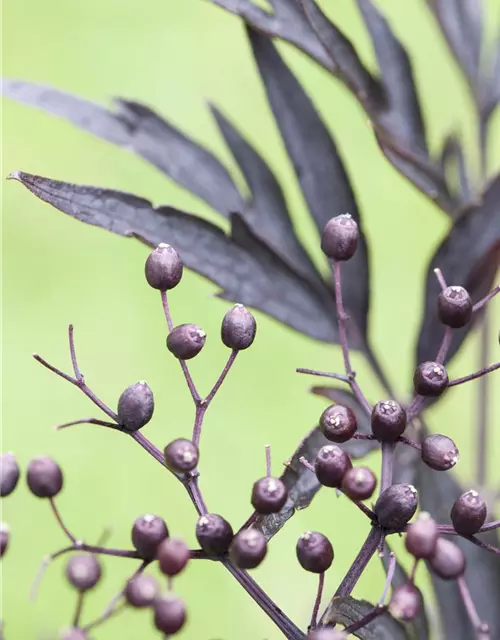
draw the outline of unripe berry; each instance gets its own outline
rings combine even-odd
[[[236,534],[231,544],[229,551],[229,555],[232,562],[238,567],[242,569],[252,569],[257,567],[265,557],[267,552],[267,542],[263,533],[257,529],[248,528],[243,530]]]
[[[481,498],[477,492],[473,490],[469,490],[461,495],[454,504],[451,511],[451,518],[455,531],[462,535],[472,535],[478,532],[485,522],[487,514],[487,509],[486,502]]]
[[[206,334],[201,328],[194,324],[183,324],[174,328],[168,336],[166,342],[168,350],[177,358],[181,360],[188,360],[194,358],[202,349],[206,341]]]
[[[377,440],[384,442],[394,442],[402,435],[405,430],[407,422],[407,416],[405,411],[400,404],[392,400],[378,402],[374,405],[371,416],[371,426],[373,434]]]
[[[446,369],[442,364],[429,361],[418,365],[414,372],[413,381],[415,392],[421,396],[432,397],[440,396],[446,389],[449,381]]]
[[[0,527],[0,558],[4,555],[7,550],[9,542],[9,529],[7,525],[1,522]]]
[[[390,486],[380,495],[375,504],[374,511],[377,516],[379,524],[386,529],[394,530],[403,528],[414,515],[418,505],[418,494],[416,488],[409,484],[394,484]]]
[[[157,549],[157,557],[160,569],[166,576],[174,576],[178,574],[184,569],[188,562],[190,557],[189,549],[183,540],[178,538],[167,538],[161,542]]]
[[[180,438],[173,441],[166,446],[164,450],[164,457],[167,468],[174,473],[187,473],[195,469],[198,463],[199,457],[198,449],[192,441],[182,438]]]
[[[223,319],[221,329],[221,339],[225,346],[238,351],[246,349],[251,346],[255,338],[256,332],[256,321],[252,314],[241,304],[237,304],[226,313]]]
[[[454,442],[446,436],[439,434],[434,434],[425,438],[421,446],[421,455],[423,462],[433,469],[438,471],[451,469],[459,461],[459,452]]]
[[[140,574],[128,582],[124,593],[127,603],[131,606],[137,608],[144,608],[152,605],[159,592],[159,585],[157,581],[153,576],[145,574]]]
[[[438,538],[438,529],[436,523],[429,513],[425,512],[421,512],[416,520],[408,527],[405,539],[405,545],[407,550],[417,559],[428,559],[433,555]]]
[[[59,493],[63,485],[63,475],[60,467],[54,460],[48,457],[38,457],[31,460],[28,465],[27,474],[27,483],[30,490],[35,496],[42,498],[53,498]]]
[[[324,410],[320,418],[319,425],[320,429],[327,439],[336,443],[342,443],[350,440],[353,436],[357,429],[357,423],[356,416],[350,408],[338,404],[330,406]]]
[[[350,459],[346,452],[339,447],[334,445],[326,445],[319,450],[314,463],[315,472],[318,480],[323,486],[340,488],[341,487],[344,476],[348,470],[352,468],[352,464]]]
[[[147,514],[136,519],[133,526],[131,536],[132,542],[140,557],[146,560],[152,560],[156,558],[157,549],[159,545],[169,534],[167,526],[164,520],[155,515]]]
[[[271,477],[264,477],[254,483],[252,491],[251,500],[252,505],[257,513],[264,514],[278,513],[287,501],[288,493],[285,485],[280,479]]]
[[[154,617],[154,623],[157,629],[167,635],[174,634],[178,632],[184,625],[186,618],[186,613],[183,601],[172,593],[168,592],[157,597],[153,603]]]
[[[330,258],[336,261],[346,261],[353,257],[356,250],[359,234],[358,226],[350,214],[346,213],[335,217],[329,220],[326,225],[323,232],[321,242],[321,247],[324,253]]]
[[[344,475],[341,486],[343,493],[353,500],[364,500],[371,497],[376,487],[377,482],[376,477],[372,470],[367,467],[361,466],[349,469]]]
[[[151,287],[162,291],[166,291],[175,287],[181,281],[183,270],[183,265],[179,255],[175,249],[169,245],[161,243],[148,257],[145,266],[145,275],[148,283]]]
[[[438,297],[437,306],[438,317],[443,324],[452,328],[460,328],[466,325],[470,320],[472,316],[473,305],[469,294],[466,289],[460,286],[449,286],[440,293]]]
[[[227,520],[216,514],[206,514],[199,517],[196,527],[196,538],[201,548],[209,555],[224,555],[228,550],[233,538],[233,529]]]
[[[13,453],[7,452],[2,454],[0,460],[0,496],[5,497],[12,493],[17,486],[20,475],[20,471],[19,466]]]
[[[324,627],[310,631],[307,637],[307,640],[347,640],[348,636],[345,632],[336,630],[331,628]]]
[[[404,622],[409,622],[415,619],[422,607],[422,595],[418,588],[411,583],[407,582],[398,586],[393,590],[389,606],[389,613],[395,618]]]
[[[429,560],[429,564],[432,571],[444,580],[453,580],[463,575],[466,567],[466,559],[464,554],[460,548],[454,543],[445,538],[439,537],[437,541],[434,553]]]
[[[119,399],[117,412],[120,424],[128,431],[133,432],[139,430],[151,420],[154,410],[154,399],[152,391],[145,381],[140,381],[124,389]]]
[[[101,564],[95,555],[85,553],[72,556],[68,562],[66,568],[66,576],[69,582],[80,592],[84,592],[93,588],[100,580],[102,573]]]
[[[331,565],[333,561],[334,555],[333,547],[327,537],[320,533],[310,531],[301,535],[298,540],[296,547],[296,552],[298,560],[302,567],[309,572],[318,573],[324,573]]]

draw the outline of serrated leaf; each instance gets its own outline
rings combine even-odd
[[[440,268],[448,285],[460,285],[467,288],[474,303],[486,295],[492,284],[500,263],[500,176],[497,176],[488,186],[479,205],[469,207],[456,219],[447,235],[438,248],[431,261],[427,271],[424,314],[419,336],[415,364],[436,358],[443,335],[444,329],[437,317],[436,303],[440,288],[434,273],[434,268]],[[454,331],[453,338],[448,355],[448,360],[455,354],[470,330],[472,323],[465,327]]]
[[[229,237],[217,226],[202,219],[167,206],[153,207],[149,201],[130,194],[112,190],[67,183],[19,172],[11,175],[41,199],[82,222],[101,227],[120,235],[137,237],[152,247],[166,241],[178,250],[185,264],[221,287],[225,298],[256,308],[297,330],[321,341],[336,342],[337,332],[331,311],[305,280],[299,277],[252,232],[240,216],[232,215],[232,232]]]
[[[340,624],[346,627],[360,620],[374,609],[374,605],[364,600],[357,600],[350,596],[340,596],[332,599],[322,619],[323,626],[332,626],[336,624]],[[377,617],[371,622],[354,633],[354,635],[362,640],[409,640],[409,637],[404,627],[386,612]]]
[[[490,625],[491,639],[500,637],[500,609],[497,605],[500,601],[500,558],[458,536],[454,536],[452,540],[459,545],[466,556],[467,564],[465,579],[480,618]],[[455,501],[464,491],[455,480],[452,472],[439,472],[422,465],[419,474],[419,499],[421,509],[429,512],[440,523],[450,523],[450,510]],[[431,571],[431,576],[439,606],[446,640],[469,640],[475,636],[461,598],[456,582],[443,580],[437,577]],[[491,531],[479,536],[486,542],[498,547],[500,542],[496,531]]]
[[[119,99],[115,100],[116,111],[112,111],[93,103],[50,87],[9,79],[3,79],[1,89],[4,96],[18,102],[38,108],[53,115],[66,119],[82,129],[105,140],[135,153],[152,164],[179,184],[205,201],[217,211],[227,216],[232,211],[243,209],[243,202],[237,189],[227,170],[213,154],[174,127],[148,107],[136,102]]]

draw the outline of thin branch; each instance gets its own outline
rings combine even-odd
[[[115,423],[104,421],[90,417],[86,417],[81,419],[75,420],[57,425],[54,429],[59,430],[64,429],[71,426],[81,424],[91,424],[98,425],[117,430],[121,431],[123,430],[120,426]]]
[[[382,442],[382,462],[380,486],[380,494],[392,485],[395,444],[394,442]]]
[[[73,627],[77,628],[79,625],[82,612],[85,594],[87,592],[78,592],[76,607],[73,619]]]
[[[457,580],[457,583],[462,601],[467,612],[470,621],[474,629],[477,640],[489,640],[490,637],[489,628],[487,624],[481,621],[476,609],[466,582],[464,577],[460,576]]]
[[[325,576],[323,572],[319,574],[318,586],[315,601],[313,607],[309,629],[314,629],[317,625],[317,618],[322,597],[324,586],[324,580]]]
[[[271,446],[269,445],[265,445],[266,465],[266,476],[270,477],[272,469],[271,464]]]
[[[490,293],[478,302],[473,306],[473,313],[475,313],[479,310],[486,304],[495,296],[499,293],[500,293],[500,285],[497,285]]]
[[[477,393],[477,420],[476,427],[478,438],[476,453],[476,465],[475,474],[477,484],[481,487],[486,485],[488,473],[488,448],[490,431],[489,410],[488,402],[489,392],[489,380],[487,376],[481,376],[479,382]],[[480,334],[479,365],[484,369],[490,359],[489,336],[490,330],[490,326],[488,309],[485,309],[479,330]]]
[[[78,540],[72,534],[66,526],[55,503],[54,497],[50,497],[49,502],[51,507],[54,515],[59,525],[63,531],[65,535],[69,538],[74,545]]]
[[[500,368],[500,361],[487,367],[485,367],[473,373],[463,377],[450,381],[448,385],[450,387],[456,386],[475,379],[479,378],[488,374]]]
[[[224,368],[212,389],[207,396],[202,402],[206,405],[209,405],[213,399],[215,395],[224,381],[230,370],[239,352],[233,349]]]
[[[439,283],[442,290],[444,290],[447,288],[447,284],[441,271],[439,268],[435,268],[437,269],[434,269],[434,273]]]
[[[346,375],[342,374],[326,372],[311,369],[303,368],[297,368],[296,371],[298,373],[310,375],[335,379],[343,382],[347,384],[351,384],[351,377],[353,377],[357,374],[353,371],[350,377]]]
[[[451,327],[447,326],[444,333],[441,345],[436,358],[436,362],[442,364],[444,363],[452,340],[453,334],[453,330]]]
[[[383,614],[387,611],[387,606],[378,604],[369,612],[359,620],[351,624],[344,629],[344,633],[350,634],[355,632],[364,627],[378,617]]]
[[[390,552],[389,555],[389,566],[388,566],[386,578],[383,591],[378,603],[378,605],[383,605],[387,597],[389,590],[391,586],[395,571],[396,565],[396,557],[394,552]]]

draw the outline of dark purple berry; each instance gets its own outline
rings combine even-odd
[[[472,535],[478,532],[485,522],[487,514],[487,507],[485,501],[481,498],[477,492],[473,490],[469,490],[461,495],[454,504],[451,511],[451,518],[455,531],[462,535]]]
[[[231,544],[229,552],[231,561],[238,567],[242,569],[252,569],[257,567],[262,561],[266,555],[267,551],[267,542],[265,536],[260,530],[250,528],[243,530],[236,534]]]
[[[321,415],[319,423],[320,429],[327,439],[336,443],[342,443],[350,440],[353,436],[357,429],[357,423],[356,416],[350,408],[336,404],[325,409]]]
[[[404,622],[409,622],[415,619],[421,610],[422,606],[422,596],[420,590],[409,581],[400,585],[393,590],[389,606],[389,611],[393,617]]]
[[[74,627],[65,630],[61,633],[60,640],[90,640],[90,638],[87,634],[83,629],[75,628]]]
[[[305,570],[315,573],[324,573],[331,565],[333,561],[334,555],[333,547],[327,537],[320,533],[312,531],[308,531],[301,535],[298,540],[296,547],[296,552],[299,563]]]
[[[157,557],[160,569],[166,576],[174,576],[178,574],[184,569],[188,562],[190,557],[189,549],[183,540],[178,538],[167,538],[160,543],[157,550]]]
[[[425,512],[421,512],[416,520],[408,527],[405,539],[405,545],[407,550],[417,559],[428,559],[433,555],[438,538],[438,529],[436,523],[429,513]]]
[[[188,360],[194,358],[202,349],[206,341],[206,334],[201,328],[194,324],[183,324],[173,328],[167,338],[167,348],[175,357],[181,360]]]
[[[63,475],[60,467],[54,460],[48,457],[36,457],[29,462],[27,472],[27,483],[30,490],[35,496],[42,498],[53,498],[59,493],[63,485]]]
[[[435,362],[428,361],[418,365],[414,372],[413,381],[415,392],[421,396],[434,397],[440,396],[446,389],[449,381],[446,369],[442,364]]]
[[[323,486],[341,488],[343,478],[347,471],[353,467],[350,459],[346,452],[339,447],[334,445],[325,445],[319,450],[314,463],[315,472],[318,480]]]
[[[0,527],[0,558],[4,555],[7,550],[9,542],[9,529],[7,525],[1,522]]]
[[[407,422],[407,416],[405,411],[400,404],[391,400],[377,402],[373,408],[371,416],[371,426],[373,434],[379,441],[386,442],[394,442],[402,435],[405,430]]]
[[[178,632],[184,625],[186,618],[186,613],[184,603],[180,598],[169,592],[161,595],[156,598],[153,604],[154,614],[154,623],[157,629],[167,635],[174,634]]]
[[[449,286],[439,294],[437,304],[437,310],[439,319],[443,324],[452,328],[460,328],[468,324],[472,316],[473,305],[469,294],[466,289],[460,286]]]
[[[335,217],[329,220],[326,225],[323,232],[321,242],[321,247],[324,253],[330,258],[336,261],[346,261],[353,257],[356,250],[359,235],[358,226],[350,214],[346,213]]]
[[[84,592],[93,588],[100,580],[102,573],[101,564],[95,555],[85,553],[72,556],[66,566],[66,576],[69,582],[79,591]]]
[[[157,581],[153,576],[145,574],[140,574],[127,583],[124,593],[127,603],[133,607],[138,608],[144,608],[152,605],[159,592],[159,585]]]
[[[309,632],[307,636],[307,640],[347,640],[348,636],[345,632],[326,627],[324,628],[314,629]]]
[[[164,520],[155,515],[147,514],[136,519],[133,526],[131,536],[132,542],[140,557],[146,560],[152,560],[156,558],[157,549],[159,545],[169,534],[167,526]]]
[[[344,475],[341,486],[343,493],[353,500],[364,500],[371,497],[376,487],[377,482],[376,477],[372,470],[367,467],[361,466],[349,469]]]
[[[223,518],[219,515],[215,514],[206,514],[199,517],[196,527],[196,537],[201,548],[209,555],[222,555],[227,552],[233,539],[233,530],[230,524]]]
[[[444,580],[453,580],[463,575],[466,567],[466,559],[464,554],[460,548],[454,543],[440,536],[437,541],[433,555],[429,558],[429,564],[432,571]]]
[[[154,399],[152,391],[145,381],[140,381],[126,388],[119,398],[117,412],[120,424],[128,431],[133,432],[139,430],[151,420],[154,410]]]
[[[0,496],[5,497],[12,493],[17,486],[20,475],[20,470],[14,454],[10,452],[2,453],[0,460]]]
[[[148,257],[145,266],[145,273],[148,284],[152,287],[161,291],[166,291],[176,287],[182,278],[183,270],[183,265],[179,255],[175,249],[169,245],[161,243]]]
[[[454,442],[446,436],[439,434],[427,436],[422,443],[421,450],[421,455],[423,462],[433,469],[438,471],[451,469],[459,461],[459,452]]]
[[[278,513],[287,501],[288,493],[284,484],[280,479],[271,477],[264,477],[254,483],[252,491],[251,500],[252,505],[257,513],[264,514]]]
[[[256,332],[256,321],[252,314],[241,304],[237,304],[226,313],[223,319],[221,329],[221,339],[225,346],[238,351],[246,349],[251,346],[255,338]]]
[[[395,530],[403,528],[414,515],[418,505],[418,493],[414,486],[409,484],[393,484],[386,489],[378,498],[375,505],[374,510],[380,525],[386,529]]]
[[[182,438],[180,438],[173,441],[166,446],[164,450],[164,457],[167,468],[173,472],[178,473],[187,473],[193,470],[198,465],[199,455],[198,449],[192,441]]]

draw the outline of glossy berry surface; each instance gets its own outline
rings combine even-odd
[[[251,496],[251,503],[257,513],[262,514],[269,514],[279,512],[286,502],[288,495],[287,489],[284,484],[280,479],[271,477],[264,477],[254,483]]]
[[[196,537],[201,548],[209,555],[222,555],[227,552],[233,539],[233,530],[229,522],[219,515],[215,514],[206,514],[199,517],[196,527]]]
[[[421,446],[421,455],[423,462],[434,470],[443,471],[452,468],[459,461],[459,452],[453,440],[441,434],[434,434],[425,438]]]
[[[101,565],[97,557],[91,554],[79,554],[71,557],[66,566],[66,577],[73,587],[82,592],[92,589],[100,580],[102,573]]]
[[[240,304],[237,304],[226,313],[223,319],[221,329],[221,337],[223,344],[231,349],[239,351],[244,350],[250,347],[254,341],[256,333],[256,322],[254,317],[246,307]]]
[[[376,487],[377,482],[376,477],[372,470],[367,467],[361,466],[357,467],[353,467],[346,472],[343,478],[341,487],[343,492],[352,500],[364,500],[371,497]]]
[[[434,573],[445,580],[453,580],[463,575],[466,567],[466,559],[463,552],[456,544],[445,538],[439,537],[433,554],[429,560],[429,566]]]
[[[184,541],[179,538],[165,538],[160,544],[157,549],[157,557],[161,572],[168,576],[174,576],[180,573],[186,566],[190,557],[189,549]]]
[[[461,495],[454,504],[451,511],[451,518],[455,531],[462,535],[472,535],[478,532],[485,522],[487,514],[487,508],[486,503],[475,490],[469,490]]]
[[[381,526],[387,529],[392,530],[403,528],[414,515],[418,505],[418,495],[417,491],[413,485],[407,484],[394,484],[389,487],[380,495],[375,504],[374,511]]]
[[[347,471],[352,468],[352,464],[348,454],[339,447],[334,445],[325,445],[319,450],[314,463],[315,472],[318,480],[323,486],[340,488],[342,483],[343,478]]]
[[[413,379],[414,389],[417,394],[427,397],[435,397],[439,396],[446,390],[449,380],[446,368],[440,363],[428,361],[421,364],[415,369]]]
[[[61,491],[63,484],[63,475],[60,467],[54,460],[48,457],[38,457],[30,460],[27,471],[27,483],[30,490],[35,496],[42,498],[53,498]]]
[[[473,305],[469,294],[466,289],[460,286],[448,286],[438,295],[437,310],[439,319],[443,324],[452,328],[460,328],[468,324],[472,316]]]
[[[154,618],[154,624],[157,629],[165,634],[176,634],[183,626],[186,619],[186,613],[185,606],[182,600],[172,593],[169,592],[156,597],[153,604]]]
[[[167,468],[171,471],[177,473],[187,473],[196,468],[199,460],[199,454],[198,449],[192,441],[182,438],[180,438],[173,441],[166,446],[164,450],[164,458]]]
[[[337,404],[326,408],[321,415],[319,423],[320,429],[327,439],[336,443],[342,443],[350,440],[353,436],[357,429],[357,423],[356,416],[350,408]]]
[[[404,622],[409,622],[415,619],[422,609],[422,596],[420,590],[409,582],[398,586],[393,590],[389,606],[389,611],[393,617]]]
[[[231,561],[238,567],[242,569],[252,569],[257,567],[263,560],[267,553],[267,542],[263,533],[260,530],[248,528],[250,529],[244,529],[235,535],[230,547],[229,553]]]
[[[385,442],[394,442],[402,435],[405,430],[407,422],[407,416],[405,411],[400,404],[392,400],[378,401],[373,408],[371,416],[371,426],[373,435],[380,441]]]
[[[148,284],[153,288],[162,291],[166,291],[172,289],[178,285],[182,277],[183,271],[183,265],[179,255],[175,249],[169,245],[161,243],[148,257],[145,266],[145,274]]]
[[[194,324],[184,324],[176,327],[169,333],[166,344],[169,351],[177,358],[181,360],[188,360],[193,358],[200,353],[206,342],[206,334],[201,328]]]
[[[127,603],[131,606],[137,608],[143,608],[151,606],[159,593],[160,588],[158,582],[152,575],[142,574],[137,576],[128,582],[124,593]]]
[[[297,558],[301,566],[307,571],[315,573],[323,573],[331,566],[334,556],[333,548],[328,538],[319,532],[309,531],[301,535],[298,540],[296,547]]]
[[[438,529],[435,520],[426,512],[421,512],[416,520],[408,526],[405,538],[405,544],[406,548],[415,558],[422,559],[428,559],[433,555],[438,538]]]
[[[321,247],[326,256],[336,261],[346,261],[353,257],[356,251],[359,235],[358,226],[350,214],[343,214],[330,219],[327,223],[324,229],[321,240]]]
[[[136,431],[144,426],[151,420],[154,410],[154,399],[152,391],[145,381],[140,381],[126,388],[119,398],[117,412],[120,424],[128,431],[132,432]]]
[[[5,497],[12,493],[16,487],[18,483],[20,475],[20,469],[15,457],[11,452],[6,452],[1,455],[0,460],[0,497]]]
[[[151,514],[147,514],[137,519],[134,523],[131,536],[133,544],[141,558],[147,560],[151,560],[155,559],[159,544],[169,535],[168,529],[165,521],[157,516]]]

